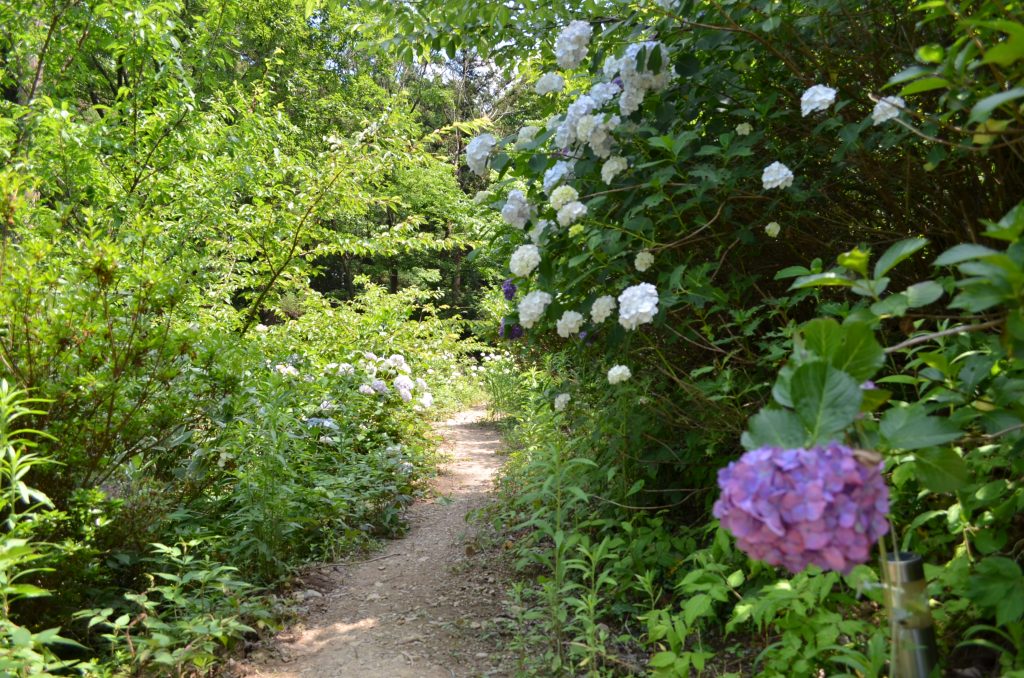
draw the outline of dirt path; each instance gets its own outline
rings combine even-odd
[[[410,510],[411,532],[404,538],[391,542],[383,551],[362,562],[327,566],[303,578],[306,587],[297,594],[310,611],[302,623],[280,634],[269,648],[253,656],[239,674],[271,678],[320,677],[442,678],[510,675],[496,651],[496,619],[501,613],[502,584],[497,573],[471,557],[475,549],[467,537],[466,512],[485,505],[492,478],[502,461],[495,453],[501,442],[494,426],[485,422],[483,409],[464,411],[438,427],[453,460],[434,484],[441,497],[418,503]]]

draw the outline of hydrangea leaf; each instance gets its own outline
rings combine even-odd
[[[944,444],[959,438],[961,433],[953,424],[946,420],[927,415],[921,406],[890,408],[881,419],[879,430],[882,437],[890,449],[903,450],[915,450]]]
[[[847,373],[825,363],[809,363],[801,366],[794,372],[791,382],[791,394],[797,415],[807,428],[811,444],[835,440],[844,429],[851,424],[859,412],[862,397],[862,392],[857,381]]]
[[[953,492],[963,487],[967,479],[968,473],[966,466],[963,460],[953,449],[946,447],[940,448],[928,448],[917,451],[914,456],[916,476],[923,486],[934,492]]]
[[[778,447],[789,449],[800,447],[804,443],[807,434],[804,426],[800,419],[791,411],[779,409],[763,409],[749,420],[748,429],[741,437],[741,443],[745,449],[750,450],[762,447]]]
[[[801,330],[804,347],[829,362],[832,366],[845,372],[859,382],[870,379],[884,363],[884,352],[870,328],[865,323],[848,323],[840,326],[833,318],[819,318],[806,323]]]

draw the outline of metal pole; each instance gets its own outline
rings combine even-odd
[[[893,641],[893,651],[890,674],[893,678],[928,678],[937,664],[938,656],[934,626],[930,612],[922,559],[918,555],[908,552],[887,553],[883,565],[886,576],[886,597],[890,612],[890,624]]]

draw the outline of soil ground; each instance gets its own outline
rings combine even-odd
[[[512,675],[505,657],[497,652],[504,584],[499,558],[479,553],[466,514],[487,504],[493,476],[501,464],[499,433],[480,408],[462,412],[438,427],[451,461],[435,481],[436,497],[415,503],[410,512],[409,534],[362,561],[324,566],[305,574],[295,596],[307,611],[301,622],[283,632],[234,668],[235,675],[265,678],[452,678]]]

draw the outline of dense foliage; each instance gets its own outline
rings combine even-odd
[[[493,245],[508,254],[512,302],[500,310],[504,324],[525,327],[526,341],[513,343],[527,369],[517,384],[496,385],[514,418],[525,453],[507,479],[510,518],[531,529],[519,551],[539,575],[523,620],[524,636],[550,648],[539,673],[645,671],[663,675],[756,672],[766,675],[880,675],[886,671],[888,632],[872,542],[889,531],[881,551],[913,550],[923,555],[945,670],[968,667],[989,675],[1020,675],[1024,621],[1022,578],[1021,391],[1024,159],[1024,25],[1018,3],[594,1],[564,7],[525,2],[500,6],[453,2],[394,5],[392,20],[408,33],[398,51],[415,56],[417,47],[480,50],[533,82],[544,103],[476,138],[467,148],[466,164],[493,182],[494,204],[509,226]],[[852,461],[884,469],[889,491],[863,495]],[[749,556],[799,570],[791,577]],[[478,40],[473,27],[495,27]]]
[[[402,514],[438,461],[428,423],[433,408],[453,407],[473,387],[454,371],[476,347],[464,328],[487,259],[465,260],[490,220],[466,198],[450,143],[466,119],[457,86],[361,47],[349,29],[367,15],[353,8],[309,15],[291,2],[15,2],[0,3],[0,377],[0,488],[0,601],[0,674],[204,672],[232,644],[283,617],[272,589],[303,563],[337,558],[404,530]]]
[[[1024,676],[1024,462],[1024,13],[1018,3],[797,0],[585,0],[565,7],[537,2],[295,2],[9,0],[0,5],[0,538],[0,672],[16,675],[207,672],[228,647],[281,619],[271,588],[305,562],[335,558],[403,530],[402,512],[437,463],[427,421],[432,406],[453,406],[474,387],[461,374],[482,375],[513,449],[492,518],[509,537],[524,578],[510,593],[523,670],[540,675],[892,675],[889,617],[878,559],[900,550],[921,553],[944,672]],[[467,370],[484,339],[507,348]]]

